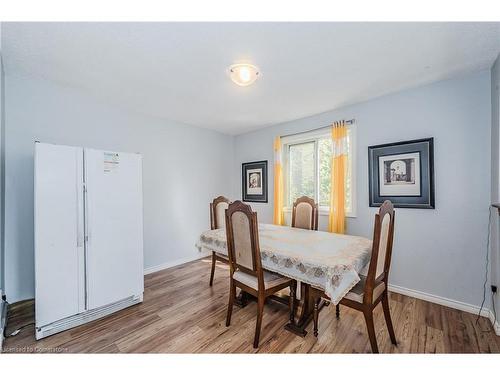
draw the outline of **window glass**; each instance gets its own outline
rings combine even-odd
[[[289,146],[289,203],[291,207],[294,201],[301,196],[307,196],[314,199],[315,195],[315,142],[306,142],[308,143],[297,144]]]
[[[318,141],[319,163],[319,206],[323,206],[328,207],[330,204],[331,175],[332,157],[332,143],[331,138],[320,138]]]
[[[288,165],[286,172],[286,179],[285,194],[288,208],[292,207],[295,200],[302,196],[307,196],[315,200],[322,210],[328,210],[330,205],[331,180],[332,158],[332,142],[330,134],[328,133],[312,137],[305,134],[303,143],[295,138],[293,143],[287,144],[284,142],[285,161]],[[355,214],[355,205],[353,201],[354,178],[353,165],[353,131],[351,127],[347,128],[347,156],[345,174],[345,212],[349,215]]]

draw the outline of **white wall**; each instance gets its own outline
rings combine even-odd
[[[79,145],[102,149],[143,153],[144,213],[144,262],[146,268],[180,260],[197,257],[199,253],[194,245],[200,232],[209,228],[209,201],[219,194],[230,194],[231,169],[232,137],[212,131],[144,116],[102,103],[78,91],[42,80],[26,77],[6,75],[6,193],[5,264],[6,291],[9,302],[32,298],[34,294],[33,233],[33,146],[35,140],[60,144]]]
[[[491,160],[491,203],[500,203],[500,152],[499,154],[500,141],[500,54],[491,69]],[[491,261],[491,283],[499,288],[500,284],[500,253],[499,232],[500,222],[497,210],[492,214]],[[499,293],[496,293],[495,300],[496,312],[500,311],[500,302]],[[490,296],[489,289],[487,296]]]
[[[367,146],[434,136],[435,144],[436,210],[414,209],[397,209],[395,242],[390,280],[392,284],[478,306],[482,299],[482,286],[484,274],[490,188],[490,71],[483,71],[459,78],[405,91],[341,109],[278,125],[236,137],[234,144],[235,155],[233,168],[235,189],[232,196],[241,200],[241,163],[259,160],[269,160],[269,194],[270,200],[268,204],[252,204],[261,222],[272,222],[273,192],[273,137],[327,125],[335,120],[356,118],[357,130],[357,218],[349,219],[347,227],[348,233],[371,237],[376,209],[368,207],[368,163]],[[319,225],[325,227],[327,217],[321,217]]]

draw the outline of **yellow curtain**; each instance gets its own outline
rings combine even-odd
[[[275,138],[274,145],[274,217],[273,222],[277,225],[284,225],[283,200],[284,191],[283,188],[283,175],[281,157],[281,140],[279,136]]]
[[[342,121],[333,123],[331,132],[332,142],[332,160],[331,183],[330,201],[329,222],[329,231],[335,233],[339,233],[343,234],[345,231],[345,177],[347,157],[347,129],[344,121]]]

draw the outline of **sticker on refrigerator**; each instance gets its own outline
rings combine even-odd
[[[117,169],[119,166],[119,155],[118,153],[104,152],[104,172],[106,173],[110,173]]]

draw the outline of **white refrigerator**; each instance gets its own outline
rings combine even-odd
[[[102,317],[142,301],[144,288],[143,263],[142,158],[140,154],[116,152],[35,142],[34,212],[35,238],[35,332],[38,339]]]

